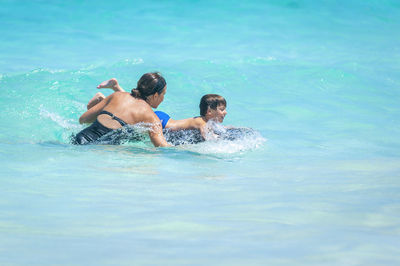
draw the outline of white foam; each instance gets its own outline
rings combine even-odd
[[[229,140],[218,140],[206,141],[201,143],[190,145],[182,145],[183,149],[204,154],[230,154],[241,153],[247,151],[253,150],[258,148],[267,140],[263,137],[254,135],[253,137],[247,137],[231,141]]]
[[[226,127],[221,124],[210,121],[207,123],[207,127],[212,130],[209,130],[205,137],[206,141],[195,144],[185,144],[181,146],[181,148],[195,152],[205,154],[220,154],[218,155],[240,153],[247,151],[256,149],[260,147],[267,139],[263,138],[259,132],[250,128],[244,128]]]

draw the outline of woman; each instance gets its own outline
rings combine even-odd
[[[155,111],[155,113],[161,121],[162,127],[164,130],[165,128],[164,135],[168,142],[174,145],[185,144],[192,144],[213,139],[221,138],[220,134],[216,134],[215,129],[209,127],[215,124],[208,125],[210,120],[216,123],[222,123],[227,113],[226,108],[227,104],[225,98],[216,94],[206,94],[201,98],[199,108],[200,106],[200,116],[179,120],[172,120],[169,115],[161,111]],[[112,78],[103,82],[97,86],[98,89],[109,88],[115,92],[119,91],[124,93],[124,89],[119,84],[116,78]],[[89,102],[87,106],[88,109],[105,100],[106,98],[102,93],[98,92]],[[232,128],[219,128],[224,130],[232,131]],[[227,134],[222,138],[233,138]]]
[[[86,111],[79,119],[79,123],[94,123],[77,134],[73,142],[76,144],[87,144],[94,143],[99,140],[103,141],[102,137],[109,134],[126,125],[133,125],[139,123],[145,123],[150,125],[148,132],[153,145],[157,147],[170,146],[166,141],[163,135],[160,121],[152,109],[157,107],[163,101],[166,90],[166,83],[164,78],[158,73],[146,73],[140,79],[137,84],[137,88],[132,90],[131,93],[119,91],[115,92]],[[109,144],[114,144],[111,140]]]

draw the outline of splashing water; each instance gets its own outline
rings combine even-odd
[[[261,135],[259,132],[250,128],[236,127],[226,127],[211,120],[208,121],[206,126],[208,130],[206,132],[205,141],[198,130],[187,130],[175,131],[165,130],[164,134],[168,142],[174,145],[181,145],[180,148],[203,154],[230,154],[252,150],[259,148],[266,140]]]
[[[243,128],[225,127],[215,122],[209,121],[206,126],[211,130],[207,133],[205,141],[198,130],[186,130],[172,131],[168,129],[164,129],[164,135],[168,143],[174,146],[179,146],[179,150],[186,150],[203,154],[232,154],[256,149],[266,141],[259,132],[249,128]],[[148,135],[148,131],[152,130],[152,124],[139,123],[134,125],[129,125],[113,131],[103,136],[92,144],[102,145],[113,144],[142,147],[143,145],[152,146],[150,139]],[[71,126],[57,115],[45,113],[45,114],[59,123],[67,129]],[[74,133],[71,137],[73,143]]]

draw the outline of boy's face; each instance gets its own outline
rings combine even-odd
[[[207,113],[208,118],[217,122],[222,123],[226,114],[227,114],[226,107],[227,106],[222,105],[218,105],[216,109],[208,108]]]

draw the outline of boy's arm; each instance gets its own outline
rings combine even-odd
[[[202,127],[206,124],[202,117],[195,117],[193,118],[189,118],[180,120],[176,120],[170,119],[169,120],[165,127],[171,130],[182,130],[193,129],[197,129],[201,130]]]
[[[199,130],[203,139],[213,139],[217,136],[207,127],[207,124],[203,118],[204,117],[196,117],[192,118],[184,119],[180,120],[176,120],[170,119],[167,124],[166,127],[167,128],[174,131],[176,130],[180,130],[195,129]]]

